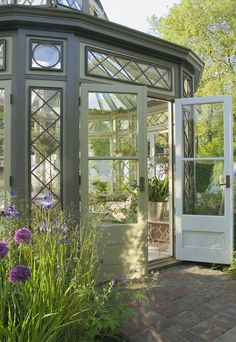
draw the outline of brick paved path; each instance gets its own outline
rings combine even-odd
[[[236,280],[232,279],[222,272],[191,264],[186,264],[163,270],[158,275],[157,285],[153,288],[145,290],[147,296],[147,300],[143,302],[136,302],[134,299],[129,305],[135,309],[136,314],[129,322],[128,326],[124,332],[131,342],[185,342],[189,341],[198,342],[204,341],[225,342],[236,342]]]

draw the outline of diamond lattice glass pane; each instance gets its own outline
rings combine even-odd
[[[94,49],[88,49],[87,53],[88,67],[88,74],[98,76],[102,76],[108,78],[126,81],[131,83],[135,83],[142,84],[165,89],[171,90],[172,86],[172,80],[171,76],[172,70],[171,68],[147,63],[138,62],[133,59],[119,56],[114,53],[108,53],[92,50]]]
[[[116,156],[135,156],[137,152],[137,96],[132,94],[124,94],[108,93],[101,93],[89,92],[89,156],[105,156],[109,157]],[[124,133],[120,128],[121,121],[129,123]]]
[[[45,5],[47,4],[47,0],[17,0],[17,4],[19,5],[23,5],[34,6]]]
[[[183,203],[183,214],[200,215],[213,215],[220,216],[224,215],[224,200],[225,196],[224,191],[224,186],[219,185],[224,182],[224,165],[223,161],[184,161],[184,180]]]
[[[60,186],[61,178],[60,174],[61,166],[61,133],[60,129],[61,117],[60,118],[61,110],[61,91],[53,89],[52,90],[46,89],[31,89],[31,111],[32,109],[31,118],[31,179],[32,199],[38,202],[44,195],[50,191],[54,195],[60,199]]]
[[[182,108],[183,113],[184,143],[184,155],[186,158],[195,157],[224,157],[224,120],[223,116],[224,112],[222,103],[214,103],[212,104],[188,105],[184,105]]]
[[[138,208],[137,197],[137,191],[133,189],[131,185],[137,181],[137,161],[125,160],[89,160],[89,213],[102,223],[137,223],[137,212]]]
[[[62,5],[68,7],[79,10],[83,9],[82,8],[82,6],[81,1],[83,0],[57,0],[57,3]]]
[[[0,209],[3,210],[4,208],[4,194],[5,190],[4,177],[4,126],[5,106],[5,91],[4,89],[0,89],[0,117],[1,121],[3,124],[0,128]]]

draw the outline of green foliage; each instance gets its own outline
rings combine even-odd
[[[99,287],[97,283],[98,261],[96,243],[99,238],[97,231],[92,227],[86,227],[82,235],[84,240],[80,241],[80,232],[72,215],[63,213],[55,209],[45,209],[37,207],[32,209],[30,219],[26,214],[19,217],[8,217],[1,216],[0,227],[0,241],[8,241],[10,248],[8,254],[0,260],[0,291],[1,295],[0,308],[0,342],[41,342],[88,341],[95,341],[88,336],[116,336],[120,331],[124,318],[129,313],[122,304],[118,309],[116,301],[118,297],[110,283]],[[31,275],[30,279],[24,282],[16,284],[11,284],[8,279],[9,271],[17,265],[25,265],[30,269]],[[23,244],[16,243],[13,239],[15,231],[23,226],[31,229],[33,237],[31,242]]]
[[[148,200],[152,202],[162,202],[167,201],[167,199],[169,192],[169,185],[168,178],[164,178],[163,180],[159,179],[156,177],[155,177],[148,180]]]
[[[235,23],[236,11],[235,0],[216,1],[208,0],[182,0],[180,3],[173,6],[165,17],[157,18],[154,14],[149,20],[152,31],[157,34],[162,38],[190,48],[203,59],[205,63],[205,67],[197,94],[198,96],[224,94],[232,95],[234,100],[234,113],[236,113],[236,85],[235,60],[235,55],[236,27]]]

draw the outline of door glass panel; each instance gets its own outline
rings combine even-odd
[[[136,223],[137,221],[138,201],[136,189],[131,186],[137,182],[137,161],[133,160],[89,160],[89,211],[96,219],[101,220],[101,223]]]
[[[4,89],[0,89],[0,208],[1,210],[4,209],[4,164],[4,125],[5,105],[5,91]]]
[[[172,255],[171,246],[171,237],[169,211],[169,160],[170,156],[169,147],[169,125],[168,102],[162,101],[152,98],[148,98],[148,113],[147,117],[148,147],[148,253],[149,261],[168,257]]]
[[[131,185],[137,184],[138,179],[137,134],[137,94],[116,93],[102,92],[88,92],[88,145],[89,167],[89,208],[91,215],[102,221],[100,223],[137,223],[138,202],[137,189]]]
[[[220,216],[224,215],[224,185],[219,185],[224,183],[224,161],[195,161],[184,161],[184,183],[183,212],[184,214],[199,215],[215,215]]]
[[[224,116],[223,103],[209,103],[205,104],[183,105],[183,120],[184,142],[184,158],[207,157],[224,157]]]
[[[137,95],[133,94],[100,93],[91,92],[89,95],[89,157],[117,157],[128,156],[132,157],[137,155]]]

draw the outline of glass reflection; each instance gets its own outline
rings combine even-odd
[[[137,116],[136,95],[130,94],[100,93],[91,93],[89,95],[89,156],[105,156],[107,157],[126,156],[134,157],[137,153]]]
[[[214,103],[212,104],[188,105],[183,105],[183,116],[184,138],[184,158],[205,157],[224,157],[224,131],[223,108],[223,103]]]
[[[224,186],[219,184],[224,183],[224,165],[223,161],[184,161],[184,177],[183,206],[183,214],[200,215],[215,215],[220,216],[224,215]]]
[[[0,69],[4,70],[5,69],[5,65],[6,61],[5,60],[5,48],[6,44],[5,40],[0,40]]]
[[[101,220],[101,223],[137,223],[137,218],[138,203],[137,200],[137,191],[132,188],[132,184],[136,183],[137,177],[137,161],[131,160],[89,160],[89,208],[90,214],[95,215],[95,217]]]
[[[59,44],[54,43],[32,42],[32,54],[31,67],[35,69],[53,69],[60,70],[62,67],[62,60],[61,56],[62,48],[62,43],[57,43]]]

